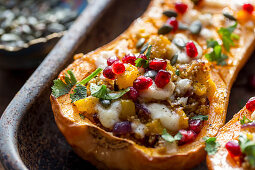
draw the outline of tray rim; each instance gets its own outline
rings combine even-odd
[[[36,100],[43,92],[47,86],[47,85],[52,83],[52,81],[64,67],[70,59],[71,59],[72,55],[85,38],[88,36],[90,31],[94,26],[106,10],[115,0],[97,0],[88,5],[82,13],[76,20],[69,30],[61,39],[54,48],[47,56],[41,64],[35,71],[19,91],[10,103],[6,109],[1,117],[0,122],[0,160],[4,168],[9,169],[28,169],[23,162],[19,154],[17,147],[17,131],[21,120],[24,115],[31,107]]]

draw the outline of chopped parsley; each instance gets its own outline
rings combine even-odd
[[[149,67],[149,61],[142,58],[138,58],[137,60],[136,58],[135,65],[136,67],[140,67],[147,68]]]
[[[147,50],[146,57],[149,59],[150,58],[152,45],[150,45]]]
[[[250,165],[254,168],[255,166],[255,142],[251,140],[250,141],[247,137],[247,135],[241,133],[239,137],[239,143],[242,153],[244,153],[246,155]]]
[[[77,81],[72,71],[70,70],[69,69],[65,75],[64,81],[63,81],[60,79],[54,80],[54,85],[52,87],[52,95],[56,98],[60,97],[61,96],[69,93],[71,89],[77,82]]]
[[[79,83],[79,84],[84,85],[90,81],[92,79],[98,75],[102,70],[101,68],[97,68],[96,70],[87,77],[80,82]]]
[[[85,119],[85,116],[83,114],[79,113],[79,116],[82,118],[80,119]]]
[[[175,73],[178,77],[180,74],[180,70],[176,70]]]
[[[121,90],[117,92],[113,92],[104,85],[99,86],[95,84],[91,84],[90,88],[91,94],[91,96],[98,97],[96,98],[107,100],[115,100],[119,98],[125,94],[130,90],[129,88],[122,90]]]
[[[208,115],[196,115],[198,116],[191,117],[191,119],[202,120],[203,121],[208,120]]]
[[[181,140],[182,136],[179,132],[173,137],[173,136],[168,133],[166,129],[163,129],[162,136],[162,138],[168,142],[172,143],[172,142]]]
[[[80,84],[78,84],[74,89],[74,93],[69,95],[71,96],[70,97],[72,101],[72,103],[81,99],[83,99],[87,97],[87,88],[84,86]]]
[[[235,24],[226,28],[222,27],[218,30],[218,32],[220,35],[222,39],[224,48],[228,51],[230,51],[230,47],[233,46],[234,46],[234,41],[232,40],[237,39],[239,39],[239,36],[235,34],[233,34],[233,32],[236,28],[237,26],[237,22],[235,22]]]
[[[218,65],[226,65],[226,61],[225,61],[228,57],[228,56],[222,53],[222,48],[218,43],[218,42],[214,40],[210,40],[208,41],[207,42],[207,47],[209,48],[213,48],[213,51],[207,54],[205,54],[206,59],[212,62],[215,61],[216,61]]]
[[[251,123],[253,121],[249,119],[245,116],[242,117],[244,118],[240,120],[240,124],[243,125],[244,124]]]
[[[207,151],[208,155],[215,155],[213,154],[217,153],[218,149],[220,145],[217,141],[216,143],[216,137],[205,137],[203,138],[205,141],[205,145],[206,143],[205,150]]]

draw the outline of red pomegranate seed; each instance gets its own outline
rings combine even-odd
[[[125,122],[118,122],[114,125],[113,130],[113,134],[116,135],[124,135],[131,132],[132,130],[131,126],[131,122],[127,121],[123,121]]]
[[[176,18],[175,17],[171,17],[171,18],[167,20],[167,23],[171,25],[172,27],[173,25],[173,31],[175,32],[178,28],[178,22]]]
[[[193,120],[189,120],[189,130],[191,130],[195,132],[197,135],[201,130],[203,125],[203,121],[201,120],[200,120],[196,119],[198,120],[194,119]]]
[[[181,140],[179,142],[180,145],[185,144],[191,142],[195,139],[196,135],[196,133],[194,131],[190,130],[179,130],[179,132],[182,136]]]
[[[147,89],[153,84],[153,80],[151,78],[142,76],[140,76],[133,82],[133,86],[136,90],[140,91],[138,90],[143,90]]]
[[[107,65],[110,66],[115,62],[120,60],[115,56],[112,57],[108,58],[107,61]]]
[[[198,52],[196,47],[194,43],[195,42],[190,42],[186,43],[186,52],[189,57],[194,58],[198,55]]]
[[[135,101],[136,101],[139,96],[139,92],[135,89],[136,88],[130,87],[130,89],[128,93],[129,98],[130,98]]]
[[[176,3],[175,6],[176,11],[179,13],[183,14],[187,11],[188,5],[184,3]]]
[[[122,62],[125,63],[129,63],[133,65],[135,65],[136,56],[135,56],[131,54],[127,54],[129,55],[125,55],[122,59]]]
[[[161,70],[161,69],[165,70],[167,65],[167,61],[160,59],[152,59],[154,60],[150,61],[149,66],[150,69],[155,70]]]
[[[125,67],[123,63],[119,61],[115,62],[114,62],[112,66],[112,71],[116,74],[121,74],[125,72]]]
[[[232,157],[237,156],[241,156],[242,154],[240,147],[237,141],[229,141],[225,146],[229,153]]]
[[[253,98],[250,98],[246,104],[246,109],[252,112],[255,111],[255,97],[251,97]]]
[[[115,79],[116,76],[114,72],[113,74],[112,67],[111,66],[107,66],[103,71],[104,78],[105,77],[109,79],[113,79],[111,80]]]
[[[145,54],[141,54],[137,57],[139,58],[143,58],[141,59],[147,60],[147,58]]]
[[[242,6],[243,10],[248,12],[248,13],[252,14],[252,13],[254,10],[254,8],[252,4],[247,3]]]
[[[155,85],[156,83],[157,87],[162,88],[166,86],[170,81],[171,75],[168,71],[162,70],[160,70],[156,76],[155,79]]]

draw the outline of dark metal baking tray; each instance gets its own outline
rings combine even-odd
[[[5,169],[89,169],[94,167],[87,162],[78,157],[67,143],[57,127],[55,123],[49,100],[50,88],[52,81],[64,67],[71,62],[73,54],[81,52],[86,53],[108,42],[116,37],[127,28],[132,21],[143,13],[147,6],[150,0],[117,0],[106,12],[104,16],[95,24],[95,17],[101,11],[94,7],[89,7],[86,12],[82,15],[68,33],[62,39],[26,83],[12,101],[4,113],[0,121],[0,157]],[[251,91],[247,89],[246,75],[254,73],[255,60],[254,53],[240,74],[232,89],[229,106],[228,115],[228,119],[242,107],[248,98],[255,95],[255,91]],[[101,9],[111,0],[99,0]],[[194,169],[206,169],[205,162]]]

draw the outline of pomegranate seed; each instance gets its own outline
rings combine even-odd
[[[151,78],[142,76],[140,76],[133,82],[133,86],[136,90],[140,91],[138,90],[143,90],[147,89],[153,84],[153,80]]]
[[[123,122],[118,122],[114,125],[113,130],[113,134],[116,135],[124,135],[131,132],[132,131],[131,124],[129,121],[125,121]]]
[[[145,54],[141,54],[137,57],[139,58],[143,58],[141,59],[147,60],[147,56]]]
[[[191,142],[195,139],[196,135],[196,133],[194,131],[190,130],[179,130],[179,132],[182,136],[181,140],[179,142],[180,145]]]
[[[237,156],[241,156],[242,154],[240,147],[237,141],[231,141],[227,142],[225,146],[229,153],[232,157]]]
[[[249,76],[248,80],[248,84],[251,89],[255,89],[255,75],[250,75],[252,76]]]
[[[167,23],[172,26],[173,26],[173,31],[175,32],[178,28],[178,22],[176,18],[175,17],[171,17],[171,18],[167,20]]]
[[[186,52],[189,57],[194,58],[198,55],[198,52],[196,47],[194,43],[195,42],[190,42],[186,43]]]
[[[115,79],[116,76],[114,72],[113,74],[112,67],[111,66],[107,66],[103,71],[103,75],[105,78],[112,79],[112,80]]]
[[[160,70],[156,76],[155,79],[155,85],[156,83],[157,87],[162,88],[166,86],[170,81],[171,75],[168,71],[162,70]]]
[[[155,70],[161,70],[161,69],[165,70],[167,65],[167,61],[158,59],[152,59],[154,60],[150,61],[149,66],[150,69]]]
[[[255,97],[251,97],[253,98],[250,98],[246,104],[246,109],[252,112],[255,111]]]
[[[129,55],[125,55],[122,59],[122,62],[125,63],[129,63],[133,65],[135,65],[136,56],[135,56],[131,54],[127,54]]]
[[[184,3],[176,3],[175,6],[176,11],[179,13],[183,14],[187,11],[188,5]]]
[[[130,87],[130,91],[129,89],[128,95],[132,100],[136,101],[139,96],[139,92],[135,89],[136,88]]]
[[[108,58],[107,61],[107,65],[110,66],[115,62],[120,60],[115,56],[112,57]]]
[[[203,121],[202,120],[194,119],[193,120],[189,120],[189,130],[191,130],[195,132],[197,134],[201,131],[203,123]]]
[[[112,66],[112,71],[116,74],[121,74],[125,72],[125,67],[123,63],[119,61],[115,62],[114,62]]]
[[[252,14],[252,13],[254,9],[253,5],[248,3],[247,3],[242,6],[243,10],[248,12],[248,13]]]

